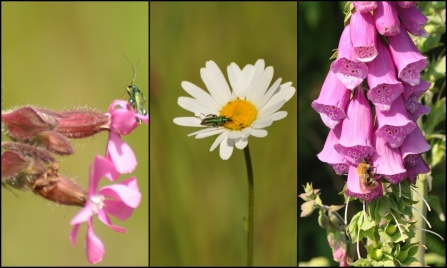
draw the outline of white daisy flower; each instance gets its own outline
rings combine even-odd
[[[223,74],[214,61],[208,61],[205,68],[201,68],[201,76],[210,94],[190,82],[183,81],[180,86],[193,97],[178,97],[178,104],[183,108],[194,113],[194,117],[180,117],[173,119],[174,123],[182,126],[201,127],[206,128],[190,134],[188,136],[196,135],[196,139],[203,138],[219,134],[209,151],[213,151],[220,143],[220,157],[224,160],[230,159],[234,146],[239,149],[244,149],[248,144],[248,139],[250,135],[261,138],[267,136],[267,132],[264,128],[271,125],[273,121],[277,121],[286,117],[288,112],[278,111],[295,93],[295,88],[291,86],[293,82],[288,82],[281,85],[281,78],[279,78],[268,88],[273,76],[273,67],[265,67],[264,60],[259,59],[254,66],[249,64],[241,70],[237,64],[231,63],[227,68],[228,76],[233,91],[232,93]]]

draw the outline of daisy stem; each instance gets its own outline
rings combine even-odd
[[[254,218],[254,187],[253,172],[249,148],[248,144],[244,149],[244,154],[246,162],[247,169],[248,183],[248,218],[247,241],[247,256],[246,260],[247,266],[253,266],[253,240]]]

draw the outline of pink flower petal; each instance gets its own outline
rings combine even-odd
[[[392,57],[395,65],[398,71],[398,77],[403,81],[411,85],[418,85],[420,82],[420,72],[424,70],[427,67],[428,63],[427,59],[420,53],[412,40],[405,29],[401,25],[401,29],[400,33],[394,36],[389,36],[387,39],[389,43],[389,50]]]
[[[313,101],[311,105],[313,109],[322,115],[324,114],[327,120],[323,120],[328,127],[332,129],[343,119],[346,117],[345,111],[347,103],[349,102],[351,91],[346,88],[335,75],[330,69],[323,85],[319,96],[317,100]]]
[[[122,140],[119,135],[114,133],[110,133],[107,148],[107,159],[110,159],[119,173],[122,174],[130,173],[134,171],[137,164],[135,155],[129,145]]]
[[[348,105],[347,112],[347,118],[344,119],[342,123],[341,134],[339,143],[334,146],[336,151],[352,164],[357,164],[369,156],[375,151],[372,145],[371,139],[373,122],[371,110],[368,102],[366,99],[362,88],[358,87],[354,93],[354,97]]]
[[[347,88],[352,90],[360,84],[366,77],[368,72],[368,68],[365,63],[359,62],[354,57],[354,48],[351,42],[350,35],[350,25],[347,25],[344,30],[340,39],[338,49],[338,55],[336,60],[332,63],[330,67],[332,71],[340,80],[345,86]]]
[[[89,224],[87,228],[86,247],[87,258],[89,262],[94,264],[99,262],[102,261],[103,256],[105,252],[104,246],[100,239],[96,236],[94,232],[91,224]]]
[[[401,82],[397,81],[394,69],[395,68],[386,46],[379,41],[377,45],[378,51],[378,55],[376,59],[371,62],[367,63],[369,71],[367,79],[370,89],[367,94],[368,97],[377,108],[383,111],[387,111],[390,109],[391,105],[396,98],[400,96],[404,89]]]
[[[371,13],[364,13],[356,12],[352,14],[350,23],[351,27],[351,41],[354,48],[354,56],[358,61],[363,62],[369,62],[375,59],[378,53],[376,46],[376,31],[374,26],[374,22]]]
[[[381,35],[388,36],[392,36],[398,34],[400,29],[399,26],[399,21],[397,13],[392,3],[383,1],[377,1],[378,5],[376,10],[374,12],[374,19],[376,28]]]
[[[404,140],[406,136],[410,133],[416,128],[416,124],[409,119],[403,102],[402,97],[398,97],[393,103],[389,111],[382,111],[377,108],[376,113],[378,126],[378,130],[376,132],[376,136],[380,137],[386,141],[392,148],[400,147]]]

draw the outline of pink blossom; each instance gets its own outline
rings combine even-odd
[[[356,12],[352,14],[350,23],[351,27],[350,34],[351,41],[354,48],[354,56],[358,61],[363,62],[369,62],[375,59],[378,53],[376,47],[376,31],[374,26],[374,22],[371,13],[364,13]]]
[[[347,103],[349,102],[351,91],[346,88],[335,75],[330,69],[329,72],[322,87],[320,94],[317,100],[313,101],[311,105],[313,109],[319,112],[326,126],[332,129],[343,119],[346,117],[345,111]]]
[[[425,24],[427,23],[428,19],[416,6],[413,6],[408,8],[404,8],[399,5],[395,5],[397,12],[399,16],[402,20],[402,24],[405,28],[408,31],[415,36],[425,37],[426,38],[429,36],[427,32],[424,28]]]
[[[427,58],[420,53],[405,29],[401,26],[401,30],[399,34],[392,36],[387,37],[389,44],[389,50],[392,57],[395,65],[398,71],[398,77],[403,81],[413,86],[420,84],[420,72],[426,68],[428,64]]]
[[[378,130],[376,132],[376,136],[380,137],[386,141],[392,148],[400,147],[404,140],[406,136],[410,133],[416,128],[416,124],[409,119],[403,102],[402,97],[398,97],[393,103],[389,111],[382,111],[377,108],[376,113],[378,126]]]
[[[397,13],[394,7],[391,2],[382,1],[378,1],[378,5],[376,10],[374,12],[374,19],[376,28],[381,35],[388,36],[392,36],[398,34],[400,29],[399,26],[399,21]]]
[[[373,123],[371,110],[368,102],[361,87],[358,87],[354,92],[354,97],[348,105],[347,112],[347,118],[343,119],[340,140],[334,147],[336,151],[352,164],[358,164],[363,159],[371,155],[374,151],[371,140]]]
[[[328,135],[323,149],[317,156],[322,162],[326,162],[332,166],[337,174],[341,175],[347,173],[349,164],[348,163],[343,156],[342,156],[334,149],[334,145],[338,143],[340,138],[341,130],[341,124],[330,130]]]
[[[357,12],[365,13],[373,11],[376,9],[378,4],[377,1],[353,1],[353,4]]]
[[[391,105],[396,98],[400,96],[404,89],[401,83],[397,80],[393,62],[385,45],[384,45],[379,41],[377,45],[378,51],[378,55],[376,59],[371,62],[367,63],[369,71],[367,79],[370,89],[367,94],[368,97],[377,108],[383,111],[387,111],[390,109]]]
[[[112,163],[100,156],[96,156],[94,161],[90,167],[90,174],[88,194],[89,199],[83,209],[71,220],[70,224],[74,226],[70,235],[70,239],[73,246],[75,246],[77,234],[79,227],[82,222],[87,222],[86,250],[87,258],[90,263],[96,263],[101,261],[105,251],[104,247],[100,239],[93,233],[93,216],[97,214],[99,220],[115,231],[120,232],[127,232],[124,228],[112,224],[107,214],[111,214],[121,220],[125,220],[130,217],[134,209],[140,204],[141,198],[141,194],[138,187],[136,179],[132,177],[115,185],[107,186],[97,190],[99,181],[103,176],[111,180],[117,175],[116,171]]]
[[[340,39],[338,49],[338,54],[337,58],[331,65],[331,69],[345,86],[349,89],[352,90],[359,85],[366,78],[368,71],[366,64],[361,62],[354,58],[354,48],[351,42],[350,31],[350,25],[347,25],[344,30]]]

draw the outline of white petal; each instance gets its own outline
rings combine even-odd
[[[246,87],[244,79],[242,72],[237,64],[233,63],[232,63],[228,66],[227,70],[230,83],[232,89],[234,94],[241,99],[245,99],[246,91]]]
[[[221,109],[214,109],[210,106],[206,105],[204,102],[188,97],[180,97],[179,96],[178,101],[179,106],[188,111],[195,113],[214,114],[219,113],[217,112]]]
[[[220,109],[220,108],[211,95],[199,87],[187,81],[183,81],[181,84],[182,88],[189,94],[196,99],[210,106],[211,108]]]
[[[279,100],[286,100],[286,102],[290,100],[295,93],[296,91],[294,87],[289,87],[283,90],[282,90],[276,94],[275,93],[269,101],[269,102],[271,101],[275,102]]]
[[[275,112],[279,110],[286,102],[286,100],[282,100],[278,102],[274,102],[270,101],[263,107],[259,110],[258,114],[258,118],[262,118],[266,117]]]
[[[264,61],[264,60],[259,59],[261,60],[258,60],[253,68],[253,69],[248,78],[246,81],[247,89],[247,95],[246,99],[250,97],[255,89],[255,86],[257,81],[263,73],[265,64]]]
[[[251,135],[252,129],[253,128],[249,127],[242,130],[242,139],[246,139]]]
[[[219,106],[222,106],[225,102],[225,101],[222,97],[218,86],[215,80],[210,71],[205,68],[201,68],[200,72],[202,80],[203,80],[207,88],[211,95]]]
[[[266,130],[262,129],[253,129],[251,135],[255,137],[262,138],[262,137],[266,137],[268,133]]]
[[[210,149],[210,153],[211,152],[228,136],[228,132],[224,132],[218,136],[212,145]]]
[[[234,140],[232,139],[228,139],[228,136],[226,136],[224,140],[220,143],[220,148],[219,152],[220,156],[223,160],[227,160],[231,157],[234,147]]]
[[[230,139],[237,139],[241,137],[242,136],[242,132],[240,131],[230,131],[229,136]]]
[[[208,61],[206,64],[206,68],[209,72],[212,78],[213,86],[217,88],[218,97],[224,101],[223,103],[218,102],[219,104],[224,105],[230,100],[231,96],[231,92],[227,82],[222,72],[214,61]]]
[[[271,96],[275,94],[276,92],[281,90],[281,86],[279,85],[282,79],[280,78],[278,78],[272,85],[267,92],[262,98],[259,102],[260,103],[255,103],[256,107],[259,109],[263,107],[271,97]]]
[[[258,129],[264,128],[270,126],[273,122],[273,120],[269,117],[265,117],[263,118],[259,118],[252,123],[251,126],[252,127]]]
[[[203,133],[201,133],[197,134],[196,139],[200,139],[216,135],[226,131],[226,129],[224,128],[207,128],[205,132],[204,130]]]
[[[176,117],[178,118],[174,118],[173,122],[178,125],[183,126],[198,127],[202,127],[204,126],[200,125],[201,120],[199,118],[193,117]]]
[[[210,132],[214,133],[211,135],[214,135],[219,133],[221,132],[216,133],[214,132],[218,129],[212,128],[204,128],[200,130],[189,134],[187,135],[188,137],[198,135],[205,133],[210,133]],[[209,136],[211,136],[210,134]]]
[[[260,78],[257,82],[251,96],[247,96],[247,99],[251,101],[252,103],[257,104],[262,99],[270,84],[273,77],[273,67],[269,66],[264,71]]]
[[[275,113],[274,113],[268,116],[268,118],[272,119],[273,121],[277,121],[282,119],[286,117],[288,113],[285,111],[280,111]]]
[[[242,137],[240,140],[239,138],[235,144],[236,148],[241,149],[241,150],[245,148],[248,144],[248,139],[244,138],[246,139],[242,139]]]

